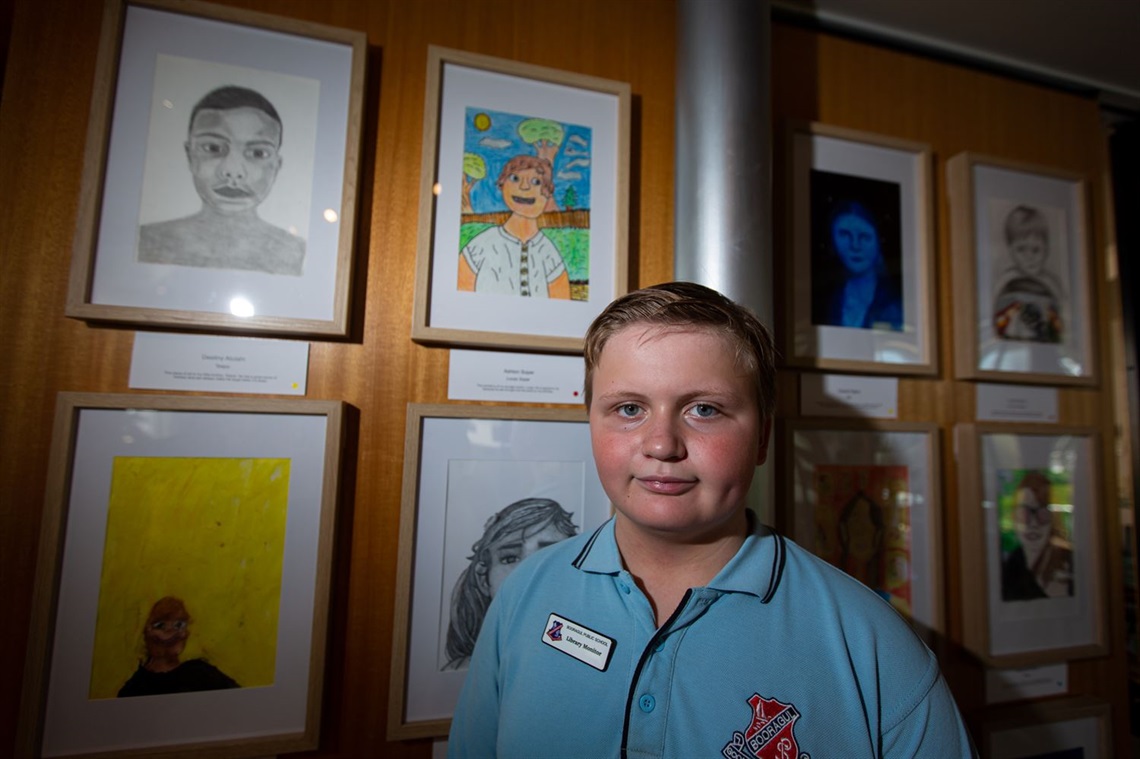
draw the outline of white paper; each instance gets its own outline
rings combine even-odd
[[[801,413],[806,416],[832,416],[895,419],[898,415],[898,379],[891,377],[870,377],[824,374],[825,375],[805,374],[801,376]]]
[[[260,394],[305,395],[309,346],[308,342],[208,335],[138,332],[135,337],[129,380],[130,388]]]
[[[1054,423],[1058,421],[1058,392],[1056,388],[978,383],[976,394],[976,418],[982,421],[1005,421]]]
[[[536,403],[583,403],[584,371],[583,359],[579,356],[570,356],[484,351],[453,350],[450,354],[448,396],[449,400],[498,401]]]
[[[986,703],[991,704],[1068,693],[1068,664],[1063,662],[1046,666],[1018,669],[986,669]]]

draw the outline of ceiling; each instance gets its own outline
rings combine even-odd
[[[885,40],[1048,82],[1098,93],[1106,106],[1140,113],[1140,0],[772,0],[773,8],[810,18],[824,27]]]

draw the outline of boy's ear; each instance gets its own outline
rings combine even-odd
[[[760,438],[758,450],[758,455],[756,465],[759,466],[765,463],[767,457],[772,423],[772,417],[766,417],[763,421],[760,433]]]

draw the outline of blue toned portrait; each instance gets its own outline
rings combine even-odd
[[[810,177],[811,214],[811,284],[812,324],[863,329],[902,331],[905,323],[902,294],[899,207],[899,184],[812,169]]]

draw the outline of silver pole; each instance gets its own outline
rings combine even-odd
[[[678,0],[676,97],[675,202],[674,278],[705,284],[752,308],[765,323],[772,325],[771,179],[770,116],[770,0]]]

